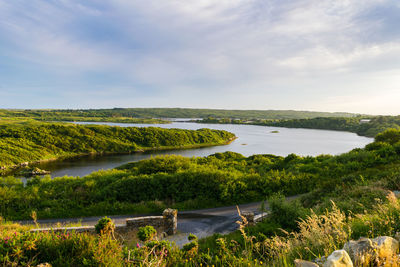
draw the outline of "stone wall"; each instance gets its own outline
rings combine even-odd
[[[126,219],[125,224],[116,225],[115,230],[116,236],[125,239],[132,239],[136,234],[138,228],[149,225],[155,228],[159,234],[164,235],[174,235],[177,231],[177,210],[171,209],[167,209],[163,211],[163,216],[149,216],[133,218]],[[70,227],[48,228],[33,229],[32,232],[46,232],[50,231],[57,232],[74,232],[83,233],[85,232],[95,234],[95,226],[80,226],[78,227]]]
[[[260,222],[270,214],[266,212],[265,212],[261,214],[255,215],[254,212],[242,212],[242,216],[245,217],[248,224],[249,225],[253,225],[259,222]]]

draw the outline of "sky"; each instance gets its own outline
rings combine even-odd
[[[107,0],[0,0],[0,108],[102,108],[125,107],[173,107],[247,109],[277,109],[354,112],[368,114],[400,114],[400,1],[396,0]]]

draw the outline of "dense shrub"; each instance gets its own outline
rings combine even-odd
[[[93,125],[54,124],[40,123],[29,123],[25,124],[6,124],[0,125],[0,166],[8,166],[24,162],[29,162],[63,156],[69,156],[78,154],[95,152],[100,153],[110,152],[115,153],[127,153],[143,149],[153,149],[185,147],[222,144],[226,143],[229,139],[235,136],[231,133],[224,131],[205,129],[194,130],[172,129],[166,129],[151,127],[145,127],[141,128],[133,127],[117,127]]]
[[[138,231],[137,235],[139,239],[140,240],[144,242],[151,240],[157,235],[157,232],[153,226],[146,226],[144,227],[140,227]]]
[[[102,217],[95,226],[96,233],[99,234],[105,234],[105,235],[109,234],[113,232],[115,228],[115,225],[111,219],[107,217]]]
[[[8,219],[28,219],[32,210],[36,210],[39,218],[90,216],[135,213],[161,212],[167,205],[183,209],[204,208],[219,205],[228,205],[261,200],[277,192],[282,192],[283,195],[294,195],[319,190],[319,195],[315,195],[319,199],[321,207],[329,206],[329,199],[325,200],[320,195],[331,195],[356,186],[365,186],[377,180],[382,181],[390,189],[396,189],[400,187],[399,177],[395,175],[400,157],[395,146],[378,141],[364,149],[358,149],[336,156],[303,157],[292,155],[285,158],[271,155],[257,155],[246,158],[236,153],[221,153],[201,158],[187,158],[180,156],[163,156],[124,165],[117,169],[96,172],[84,177],[32,178],[24,187],[18,179],[10,177],[0,179],[0,214]],[[343,201],[338,200],[338,205],[345,210],[360,207],[343,198]],[[309,198],[307,206],[319,204]],[[367,199],[359,195],[362,202],[367,204]],[[291,212],[283,208],[282,213]]]
[[[296,230],[298,225],[298,221],[305,218],[310,214],[309,210],[304,208],[298,201],[288,202],[285,200],[284,196],[277,194],[279,195],[275,195],[268,200],[272,221],[277,224],[282,228],[289,230]]]
[[[6,266],[35,266],[41,263],[49,263],[54,266],[123,266],[123,257],[121,244],[107,236],[97,237],[88,234],[68,233],[55,233],[51,232],[41,233],[33,233],[29,232],[21,233],[17,232],[11,236],[3,236],[0,240],[0,262]]]

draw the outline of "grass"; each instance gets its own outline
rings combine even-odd
[[[16,224],[1,222],[0,227],[0,249],[7,249],[9,258],[2,256],[2,264],[40,263],[44,260],[57,266],[62,258],[76,257],[79,252],[81,258],[66,262],[82,263],[83,256],[89,266],[112,264],[117,266],[232,266],[294,266],[294,259],[311,260],[329,255],[334,251],[342,248],[345,243],[352,239],[356,239],[361,234],[365,236],[360,230],[360,225],[366,225],[371,229],[375,229],[368,236],[373,237],[385,235],[392,236],[398,229],[400,206],[399,200],[388,194],[387,202],[377,204],[367,213],[348,216],[332,202],[330,209],[319,215],[314,212],[297,222],[298,226],[296,231],[280,231],[280,234],[261,237],[252,234],[259,226],[249,226],[245,218],[239,214],[241,218],[238,222],[239,230],[227,236],[217,235],[199,241],[197,246],[197,239],[192,234],[190,240],[192,244],[179,249],[172,244],[156,239],[152,239],[137,247],[131,243],[118,241],[112,238],[91,236],[84,234],[73,234],[69,236],[52,233],[42,234],[27,234],[28,227]],[[399,259],[397,255],[386,255],[385,261],[387,266],[398,266]],[[9,251],[21,251],[18,255]],[[70,249],[73,242],[75,249]]]

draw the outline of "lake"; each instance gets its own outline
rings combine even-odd
[[[140,124],[75,122],[78,124],[98,124],[125,127],[158,127],[165,128],[194,129],[206,128],[229,131],[235,134],[238,138],[228,145],[181,150],[153,151],[138,153],[119,155],[92,155],[57,161],[40,163],[38,167],[52,172],[52,177],[57,177],[66,175],[71,176],[83,176],[95,171],[103,169],[110,169],[129,162],[145,159],[159,155],[173,154],[190,157],[195,156],[207,156],[218,152],[233,151],[248,156],[255,154],[271,154],[283,156],[293,153],[304,156],[314,156],[322,154],[330,154],[334,155],[344,153],[356,148],[360,148],[373,141],[373,139],[356,135],[357,134],[346,132],[322,130],[285,128],[249,125],[221,124],[208,124],[185,122],[173,122],[170,124]]]

